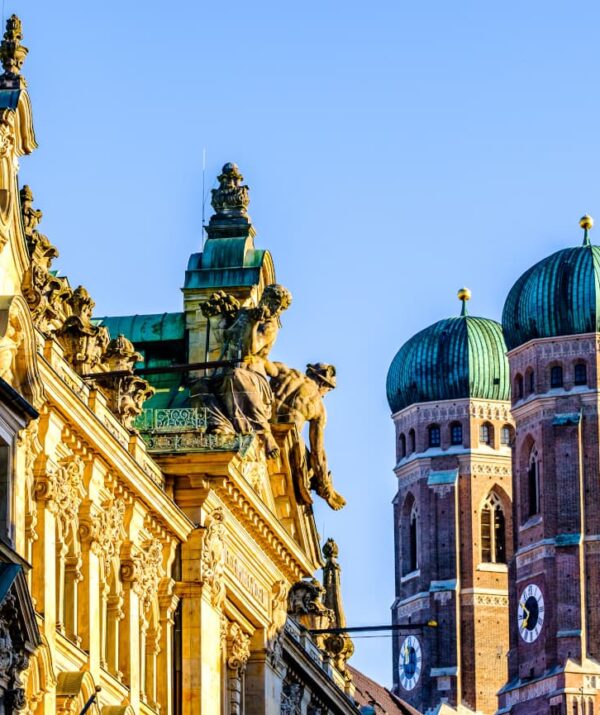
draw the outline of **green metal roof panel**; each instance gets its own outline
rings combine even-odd
[[[96,324],[106,326],[113,338],[122,334],[134,343],[143,343],[182,340],[185,336],[185,313],[163,313],[161,314],[118,316],[108,316],[95,319]]]
[[[416,334],[399,350],[391,364],[387,378],[387,398],[393,413],[413,404],[423,402],[469,398],[509,400],[510,381],[506,350],[500,324],[492,320],[465,315],[441,320]]]
[[[428,486],[451,485],[455,484],[458,478],[458,469],[451,469],[453,470],[434,471],[429,474],[427,482]]]
[[[600,246],[582,245],[561,250],[542,260],[529,269],[519,278],[510,291],[504,306],[502,321],[506,343],[509,351],[533,339],[580,334],[599,331],[600,305]]]
[[[222,288],[242,286],[252,286],[257,284],[260,279],[260,268],[240,268],[236,269],[216,269],[206,270],[186,271],[184,289],[201,288]]]

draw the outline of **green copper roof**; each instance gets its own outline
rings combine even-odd
[[[134,343],[145,343],[158,341],[183,340],[185,333],[185,313],[163,313],[161,314],[118,316],[110,316],[98,318],[93,321],[104,326],[109,330],[112,338],[122,334]]]
[[[532,339],[579,334],[600,331],[600,312],[599,308],[600,294],[600,247],[585,244],[581,246],[563,249],[542,260],[529,269],[519,278],[510,291],[504,306],[502,321],[507,346],[510,350]]]
[[[204,251],[190,256],[186,272],[184,288],[203,288],[207,287],[222,288],[240,286],[251,286],[259,283],[261,270],[264,263],[272,264],[272,259],[269,251],[254,248],[253,236],[242,237],[211,238],[206,241]]]
[[[465,315],[439,321],[418,333],[401,347],[391,364],[387,378],[387,398],[393,413],[415,403],[466,398],[470,397],[503,400],[509,399],[509,371],[501,325],[493,320]]]

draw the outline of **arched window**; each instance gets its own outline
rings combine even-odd
[[[539,463],[537,457],[537,451],[532,449],[529,462],[528,473],[528,516],[530,517],[539,513],[540,509],[540,495],[539,472]]]
[[[402,566],[402,574],[406,575],[415,571],[418,569],[419,535],[419,514],[417,504],[413,495],[409,493],[406,498],[403,505],[401,515],[401,544]]]
[[[428,427],[429,442],[429,447],[439,447],[441,444],[441,434],[440,425],[433,424]]]
[[[533,369],[529,368],[526,373],[526,377],[527,391],[529,395],[535,392],[535,374]]]
[[[556,365],[551,367],[550,376],[550,384],[551,388],[559,388],[563,386],[563,371],[562,366]]]
[[[450,441],[451,445],[463,445],[463,433],[462,424],[459,422],[453,422],[450,426]]]
[[[485,444],[491,446],[493,445],[493,426],[488,422],[484,422],[480,427],[480,444]]]
[[[481,561],[487,563],[506,563],[506,538],[505,517],[500,499],[495,492],[491,492],[484,503],[481,512]]]
[[[409,432],[409,453],[414,453],[416,449],[416,440],[415,431],[416,430],[412,429]]]
[[[515,378],[515,397],[518,401],[523,398],[523,378],[521,374],[517,374]]]
[[[402,458],[406,457],[406,437],[403,432],[402,434],[401,432],[399,439],[399,452],[400,458]]]
[[[587,715],[594,715],[594,710],[593,701],[590,699],[587,704]]]
[[[574,385],[587,385],[587,371],[585,363],[577,363],[574,367]]]
[[[505,446],[509,446],[512,444],[513,436],[513,428],[509,425],[504,425],[501,430],[501,444]]]
[[[410,518],[410,531],[409,535],[410,545],[410,551],[409,555],[410,559],[410,570],[413,571],[417,570],[418,566],[418,515],[416,507],[414,503]]]

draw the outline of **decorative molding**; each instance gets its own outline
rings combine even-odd
[[[226,531],[224,523],[225,518],[222,508],[216,508],[207,517],[204,525],[205,529],[202,545],[201,558],[201,577],[204,583],[209,587],[212,605],[218,608],[222,606],[226,594],[224,573],[225,569],[225,535]]]

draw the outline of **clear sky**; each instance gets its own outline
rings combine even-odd
[[[273,251],[279,279],[295,296],[273,356],[301,369],[307,362],[327,361],[338,367],[338,388],[327,397],[329,416],[327,447],[336,485],[349,501],[342,513],[317,505],[318,530],[339,541],[347,616],[351,625],[388,623],[394,595],[392,500],[395,491],[393,430],[385,397],[385,378],[391,358],[406,338],[437,319],[459,313],[456,291],[463,283],[472,289],[471,313],[499,319],[506,291],[525,268],[554,250],[581,241],[577,220],[585,212],[600,214],[600,56],[597,49],[600,9],[597,2],[495,2],[305,0],[301,2],[112,1],[4,0],[4,14],[19,13],[30,52],[24,67],[32,98],[39,150],[21,160],[21,182],[30,184],[45,215],[41,228],[61,250],[55,265],[75,284],[83,283],[97,301],[97,315],[180,311],[183,276],[189,254],[201,247],[202,151],[206,146],[208,189],[224,161],[237,161],[251,189],[251,215],[258,231],[257,244]],[[389,686],[392,672],[390,638],[357,639],[353,665]]]

